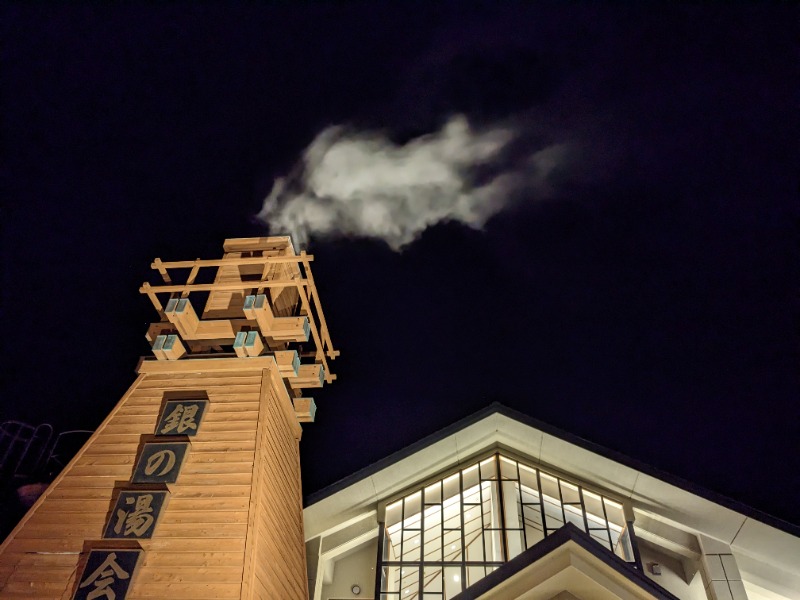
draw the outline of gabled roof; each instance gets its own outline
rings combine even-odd
[[[517,591],[524,591],[526,600],[534,600],[538,598],[551,598],[566,591],[580,597],[600,598],[604,596],[617,598],[614,588],[622,588],[633,597],[660,600],[679,600],[668,592],[606,549],[572,524],[568,523],[559,529],[453,598],[453,600],[470,600],[511,599],[521,595]]]
[[[800,567],[795,559],[800,553],[800,528],[769,516],[761,512],[546,424],[500,404],[496,403],[399,451],[308,497],[304,513],[306,541],[351,526],[359,531],[375,521],[380,504],[394,499],[429,480],[494,450],[510,451],[534,466],[562,475],[608,496],[629,502],[633,510],[637,535],[687,557],[697,559],[701,554],[699,538],[722,542],[736,554],[740,570],[754,583],[792,598],[800,586]]]
[[[389,455],[318,491],[307,495],[305,505],[310,506],[419,452],[493,415],[501,415],[610,460],[626,466],[682,489],[690,493],[735,511],[790,534],[800,538],[800,526],[794,525],[743,503],[656,468],[648,464],[584,439],[508,407],[496,401],[486,407]]]

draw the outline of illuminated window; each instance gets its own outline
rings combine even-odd
[[[571,523],[628,562],[633,563],[634,558],[621,504],[552,475],[497,454],[410,494],[387,506],[382,531],[382,553],[378,571],[382,600],[447,600],[567,523]]]

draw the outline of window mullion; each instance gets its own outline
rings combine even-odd
[[[460,492],[459,503],[459,507],[461,528],[461,541],[462,557],[460,562],[461,572],[460,586],[463,590],[464,583],[466,580],[466,568],[465,564],[466,560],[466,543],[465,520],[464,516],[465,510],[465,506],[464,502],[465,498],[463,476],[463,468],[459,473],[459,488]]]
[[[577,486],[578,490],[581,507],[584,524],[586,533],[591,536],[589,527],[588,518],[587,512],[584,500],[582,486]]]
[[[540,473],[539,469],[536,469],[536,480],[538,488],[537,493],[539,500],[540,513],[542,518],[543,535],[546,537],[548,534],[548,529],[545,511],[543,493],[542,489]]]
[[[557,487],[559,496],[559,500],[560,506],[562,513],[563,524],[566,525],[567,523],[566,513],[564,505],[563,496],[561,486],[561,479],[556,476]]]
[[[614,546],[613,541],[611,537],[610,530],[610,526],[605,505],[605,498],[601,496],[601,506],[603,511],[603,515],[605,523],[605,531],[607,535],[609,542],[609,547],[610,551],[614,552]]]
[[[523,503],[521,478],[519,465],[518,461],[514,461],[515,466],[517,494],[519,502],[519,517],[522,530],[523,542],[523,551],[528,549],[527,536],[527,529],[525,519],[525,504]]]
[[[507,562],[509,560],[508,555],[508,546],[506,538],[507,532],[506,527],[504,510],[505,506],[504,499],[504,495],[501,476],[500,472],[499,455],[495,454],[497,482],[498,484],[498,498],[500,519],[501,539],[501,543],[503,562]]]

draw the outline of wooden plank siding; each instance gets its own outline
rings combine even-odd
[[[151,371],[147,362],[140,364],[140,375],[111,413],[0,547],[0,594],[1,598],[71,599],[89,547],[101,540],[116,488],[129,484],[142,439],[151,439],[166,392],[198,391],[208,396],[209,404],[176,483],[168,485],[171,494],[151,539],[135,541],[144,551],[127,599],[209,600],[270,598],[281,599],[307,599],[299,456],[300,428],[283,380],[272,357],[176,360],[174,373],[165,370],[163,362]],[[187,363],[200,363],[193,370]]]

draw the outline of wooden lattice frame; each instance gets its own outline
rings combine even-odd
[[[240,257],[241,251],[230,251],[221,259],[198,259],[186,261],[163,261],[157,257],[151,264],[151,268],[159,272],[164,283],[155,286],[145,281],[138,291],[148,296],[163,322],[165,318],[163,296],[167,300],[175,298],[188,298],[192,292],[214,292],[237,291],[247,295],[261,294],[268,288],[296,287],[302,312],[309,319],[310,331],[315,347],[315,362],[323,365],[326,383],[336,378],[330,371],[328,359],[335,359],[340,353],[334,349],[310,265],[315,258],[303,251],[295,255],[288,238],[253,238],[226,241],[225,249],[236,248],[236,242],[247,252],[270,251],[283,244],[283,254],[277,255]],[[244,265],[263,265],[261,279],[235,282],[194,283],[202,269],[238,266]],[[270,267],[278,264],[295,264],[297,276],[290,279],[268,279]],[[176,282],[176,269],[190,269],[184,283]],[[231,322],[241,322],[241,319],[231,319]]]

